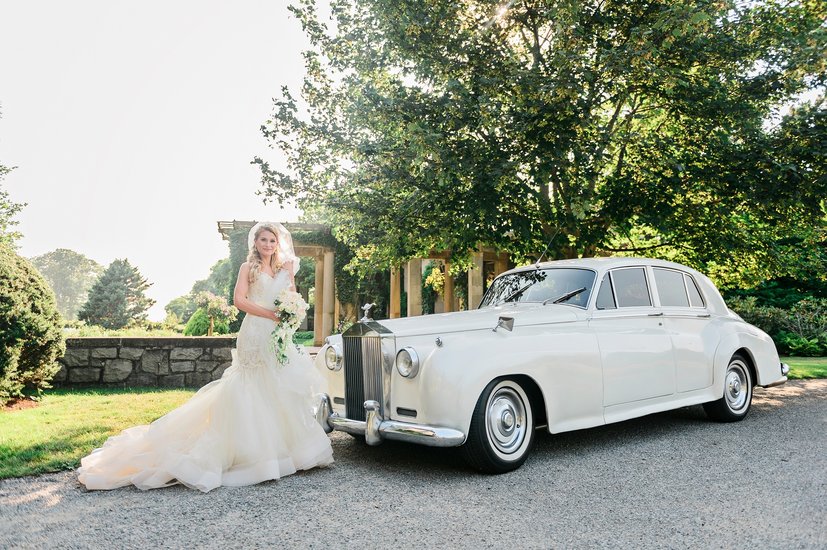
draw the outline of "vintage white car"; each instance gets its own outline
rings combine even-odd
[[[477,310],[377,321],[364,319],[342,334],[329,337],[317,357],[315,365],[327,375],[329,394],[321,394],[316,418],[327,431],[340,430],[362,437],[373,446],[385,438],[435,446],[460,446],[467,461],[482,472],[499,473],[517,469],[528,457],[536,428],[545,427],[551,434],[587,428],[700,403],[710,418],[726,422],[744,419],[750,407],[754,386],[770,387],[785,383],[788,366],[781,363],[771,337],[730,311],[712,282],[700,272],[672,262],[636,258],[597,258],[550,262],[508,270],[493,281]]]

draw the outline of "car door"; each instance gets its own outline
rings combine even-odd
[[[590,320],[590,326],[596,335],[600,350],[604,382],[604,407],[671,395],[675,393],[675,366],[671,340],[663,324],[663,313],[654,307],[647,271],[643,266],[615,268],[604,275],[596,300],[596,308]]]
[[[670,268],[652,267],[656,291],[663,314],[664,325],[672,341],[676,368],[676,391],[680,393],[706,388],[713,384],[713,358],[718,339],[715,329],[711,326],[710,315],[696,283],[689,274]]]

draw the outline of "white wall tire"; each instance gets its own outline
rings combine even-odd
[[[490,382],[480,396],[473,413],[467,441],[461,449],[465,459],[472,467],[483,472],[495,474],[512,471],[520,467],[525,461],[533,444],[535,420],[528,394],[519,382],[509,379],[501,379]]]
[[[731,359],[724,374],[724,385],[723,396],[717,400],[703,405],[706,413],[710,419],[721,422],[728,422],[739,421],[746,417],[751,405],[754,383],[751,371],[747,360],[740,354],[736,353]]]

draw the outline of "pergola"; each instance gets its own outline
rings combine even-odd
[[[326,337],[332,334],[340,309],[334,290],[334,250],[327,246],[302,242],[296,238],[296,231],[330,233],[330,227],[320,224],[282,223],[293,235],[293,244],[297,256],[314,258],[316,267],[315,273],[314,344],[321,345]],[[472,256],[473,264],[468,273],[468,308],[475,307],[481,301],[484,289],[484,267],[486,263],[493,263],[493,276],[508,270],[509,255],[487,247],[480,247]],[[448,252],[433,252],[425,258],[410,259],[405,265],[406,276],[404,284],[407,295],[407,316],[423,315],[421,285],[422,261],[439,260],[445,262],[446,272],[450,267]],[[401,266],[390,270],[390,298],[388,315],[391,319],[401,317],[401,298],[402,280]],[[218,230],[224,240],[231,241],[231,235],[240,230],[249,231],[257,221],[218,221]],[[453,279],[446,276],[443,296],[444,312],[454,311],[454,296]],[[421,275],[415,277],[410,274]]]

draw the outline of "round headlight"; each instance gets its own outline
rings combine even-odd
[[[417,375],[420,365],[418,356],[412,347],[405,347],[397,353],[396,360],[396,366],[398,371],[403,377],[412,378]]]
[[[325,358],[325,364],[329,370],[333,371],[337,371],[341,369],[342,365],[342,360],[343,358],[341,353],[337,346],[333,345],[329,345],[325,351],[324,360]]]

